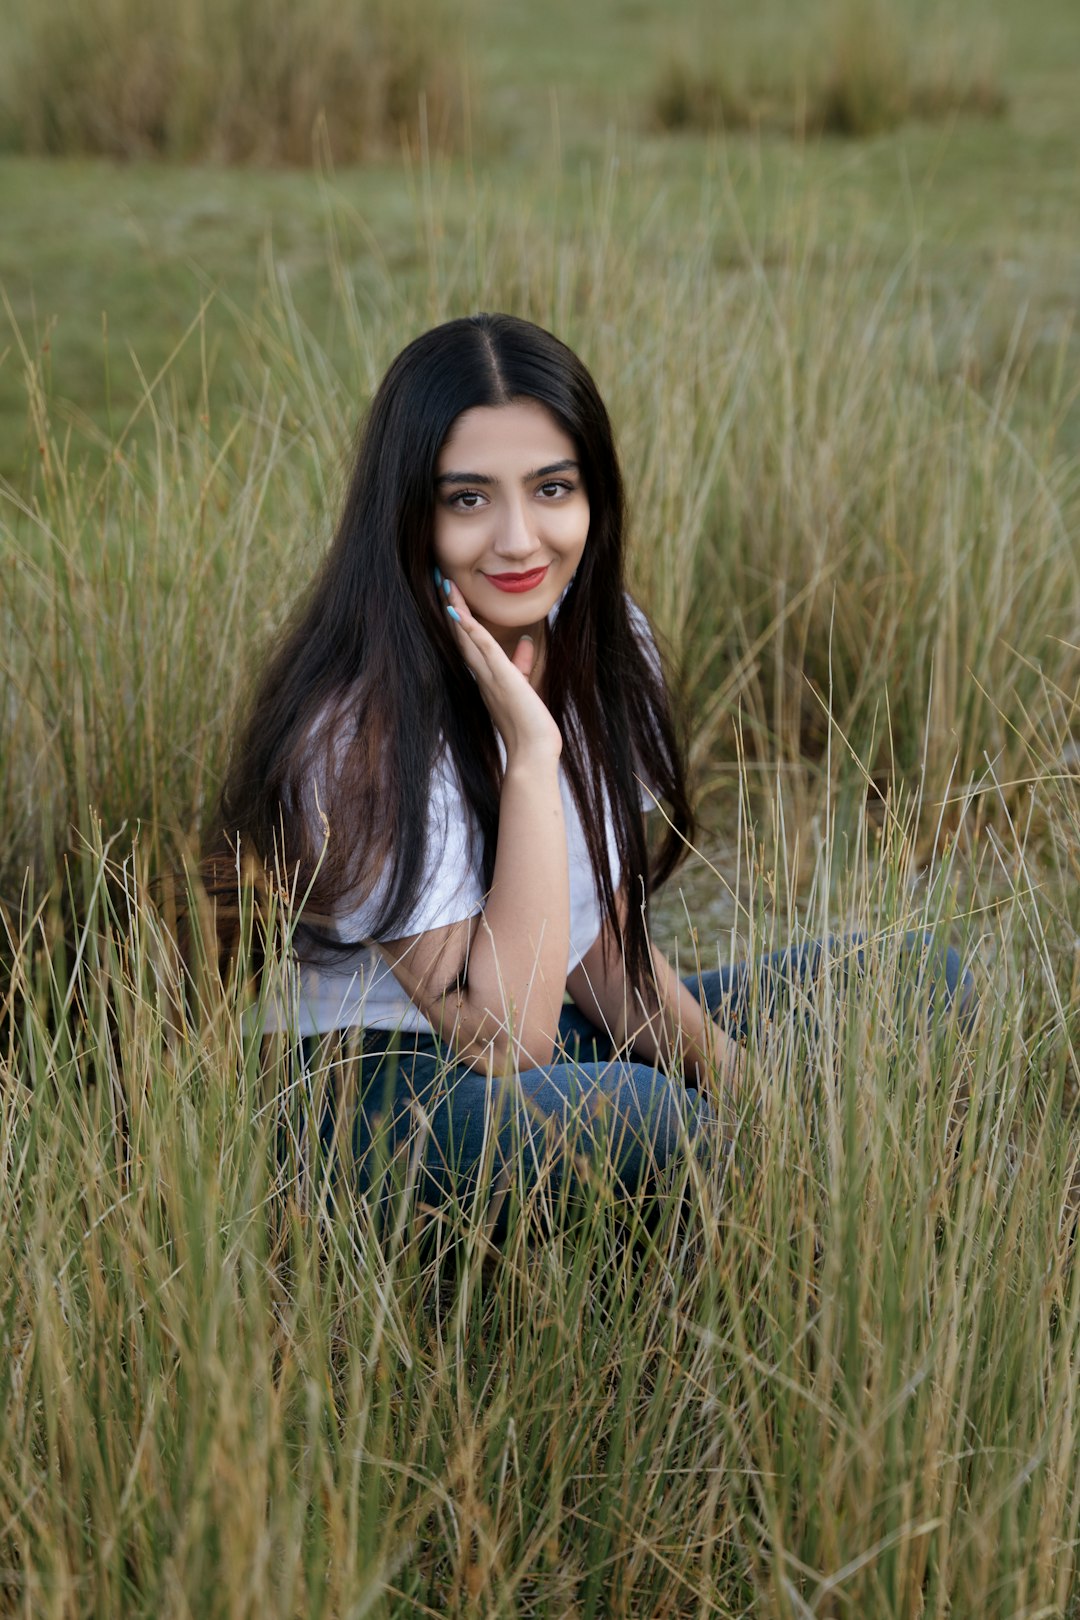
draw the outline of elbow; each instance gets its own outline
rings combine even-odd
[[[466,994],[459,1006],[458,1037],[454,1042],[459,1058],[476,1068],[484,1068],[497,1075],[549,1067],[560,1059],[560,1051],[557,1015],[553,1024],[550,1016],[516,1019],[512,1013],[497,1013],[489,1003],[470,1015]]]
[[[509,1073],[548,1068],[558,1061],[559,1052],[557,1039],[551,1031],[525,1029],[519,1032],[502,1033],[490,1043],[491,1061],[494,1073]]]
[[[558,1059],[558,1048],[555,1040],[548,1036],[528,1042],[518,1042],[514,1065],[518,1072],[530,1069],[549,1069]]]

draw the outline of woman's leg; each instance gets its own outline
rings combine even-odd
[[[418,1202],[437,1208],[473,1199],[484,1183],[488,1199],[514,1179],[527,1190],[545,1175],[556,1188],[580,1159],[609,1166],[620,1197],[648,1191],[688,1143],[704,1157],[724,1154],[719,1128],[707,1099],[649,1065],[614,1061],[566,1061],[494,1079],[457,1064],[434,1041],[420,1039],[415,1050],[367,1052],[356,1067],[355,1085],[328,1084],[320,1134],[334,1189],[346,1184],[374,1197],[386,1219],[404,1178],[413,1177]],[[506,1234],[505,1199],[492,1213],[492,1235],[497,1241]],[[351,1141],[341,1124],[352,1116]],[[573,1032],[591,1041],[589,1030]],[[342,1176],[347,1159],[352,1173]]]
[[[720,1163],[724,1152],[722,1133],[707,1098],[648,1065],[614,1059],[610,1039],[576,1008],[567,1006],[560,1021],[561,1062],[496,1080],[454,1063],[451,1053],[432,1038],[403,1038],[402,1048],[370,1031],[359,1054],[332,1059],[324,1071],[317,1104],[324,1176],[331,1186],[376,1191],[380,1203],[386,1203],[391,1165],[412,1175],[421,1201],[438,1207],[476,1193],[483,1172],[496,1188],[521,1167],[525,1186],[533,1185],[544,1163],[552,1163],[557,1181],[577,1153],[609,1159],[620,1190],[633,1195],[671,1164],[685,1141]],[[821,972],[831,963],[843,982],[868,968],[868,946],[859,935],[794,946],[752,963],[743,962],[684,981],[710,1013],[735,1034],[747,1034],[753,1021],[800,1017],[808,1031],[815,1030],[814,997]],[[930,1012],[937,1001],[966,1021],[973,1014],[974,984],[955,951],[938,948],[930,935],[909,934],[903,943],[914,970],[914,985]],[[319,1075],[318,1043],[305,1043],[305,1059]]]
[[[761,1024],[800,1015],[808,1029],[815,1025],[813,1003],[822,972],[831,966],[844,986],[853,973],[861,977],[868,968],[868,946],[864,935],[856,933],[801,944],[770,954],[754,962],[741,962],[684,979],[685,984],[711,1015],[735,1036],[748,1036],[755,1015]],[[930,932],[906,933],[901,946],[901,966],[912,990],[920,997],[927,1015],[955,1007],[961,1028],[969,1027],[976,1009],[975,980],[953,947],[942,947]]]

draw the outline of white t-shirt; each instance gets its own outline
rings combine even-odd
[[[289,966],[289,1008],[268,1006],[264,1028],[294,1028],[301,1036],[357,1027],[432,1033],[432,1027],[398,982],[386,960],[373,945],[358,943],[355,949],[317,962],[294,960]],[[483,910],[480,839],[451,757],[445,748],[436,763],[428,809],[425,865],[416,905],[397,930],[404,939],[473,917]],[[570,911],[568,975],[601,933],[602,913],[580,815],[562,764],[557,772],[567,835]],[[385,874],[360,906],[335,911],[332,931],[340,941],[365,941],[385,895]],[[610,811],[605,816],[609,865],[613,886],[619,885],[620,869]],[[631,601],[632,620],[659,662],[644,617]],[[655,807],[656,797],[643,785],[641,795],[643,810]],[[499,753],[505,766],[505,748],[498,737]]]

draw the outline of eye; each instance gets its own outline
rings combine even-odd
[[[458,492],[449,498],[448,504],[452,507],[456,507],[460,510],[472,511],[484,502],[485,497],[478,491],[465,489]]]
[[[539,486],[538,492],[547,499],[554,499],[563,494],[571,493],[574,487],[571,483],[559,480],[548,480]]]

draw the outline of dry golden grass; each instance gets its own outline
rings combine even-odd
[[[0,30],[0,56],[6,141],[27,153],[94,154],[125,158],[153,155],[230,162],[311,164],[319,143],[327,144],[339,162],[350,162],[421,137],[449,146],[462,140],[462,107],[449,14],[432,0],[308,0],[301,6],[282,0],[228,0],[223,4],[186,0],[167,6],[148,0],[43,0],[43,4],[6,12]]]
[[[874,136],[912,121],[939,123],[962,117],[1001,118],[1008,109],[993,34],[984,28],[944,29],[940,21],[920,26],[906,9],[877,0],[837,0],[816,29],[794,15],[785,47],[758,63],[740,62],[737,31],[678,50],[661,65],[652,95],[651,116],[661,129],[778,131],[804,138],[825,134],[854,138]]]
[[[723,1616],[998,1617],[1071,1612],[1080,1499],[1076,1406],[1080,1297],[1076,1250],[1080,1001],[1080,671],[1076,477],[1055,441],[1062,396],[1032,386],[1023,326],[973,381],[964,314],[934,315],[917,264],[822,248],[806,204],[759,250],[721,258],[707,219],[694,243],[660,241],[646,205],[611,229],[614,179],[586,230],[504,221],[480,199],[462,240],[430,204],[428,285],[356,293],[347,209],[333,214],[339,349],[327,354],[300,320],[285,274],[269,273],[234,409],[178,404],[165,372],[88,462],[73,455],[29,347],[25,372],[40,469],[21,492],[4,491],[0,657],[3,976],[0,995],[0,1608],[57,1616]],[[691,857],[681,967],[856,927],[869,935],[873,967],[862,981],[828,980],[816,1007],[820,1040],[795,1019],[750,1053],[750,1086],[726,1149],[703,1167],[687,1154],[656,1209],[618,1197],[603,1158],[572,1187],[549,1174],[508,1186],[509,1237],[493,1257],[488,1199],[465,1197],[426,1224],[412,1205],[416,1160],[392,1165],[393,1220],[370,1195],[320,1200],[320,1166],[288,1150],[311,1134],[331,1074],[264,1048],[244,982],[185,981],[152,885],[206,811],[246,678],[326,540],[355,416],[393,352],[422,325],[465,308],[504,306],[535,316],[582,350],[612,405],[631,485],[636,586],[685,669],[700,780],[728,820],[724,866]],[[967,1035],[899,993],[903,935],[926,928],[962,947],[980,986],[980,1020]]]

